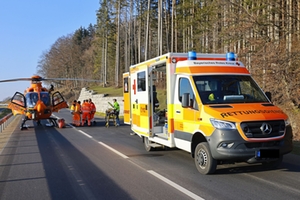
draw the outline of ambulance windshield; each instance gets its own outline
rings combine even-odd
[[[219,75],[199,76],[201,75],[193,77],[195,83],[202,102],[204,104],[209,104],[232,103],[241,103],[245,102],[250,103],[265,102],[269,102],[266,96],[252,78],[251,76],[235,75]]]

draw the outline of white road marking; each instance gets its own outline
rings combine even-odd
[[[94,138],[93,137],[81,130],[78,130],[79,132],[86,136],[90,138]]]
[[[102,142],[97,142],[100,144],[112,151],[117,154],[126,159],[129,158],[127,156],[123,154],[111,147]]]
[[[194,199],[200,200],[204,200],[205,199],[193,193],[177,184],[161,175],[152,170],[148,170],[147,172],[151,174],[161,180],[173,187],[181,192]]]
[[[203,200],[205,199],[193,193],[177,184],[168,179],[152,170],[147,170],[147,172],[159,179],[163,181],[176,189],[186,195],[192,198],[193,199],[199,200]],[[113,148],[109,146],[102,142],[98,141],[98,143],[115,153],[122,157],[126,159],[130,158],[129,157],[125,155]],[[93,137],[84,132],[85,131],[77,130],[81,133],[90,138],[91,138],[96,141]]]

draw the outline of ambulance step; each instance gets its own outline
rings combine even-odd
[[[164,145],[162,145],[155,143],[151,143],[148,145],[154,148],[159,148],[163,146]]]

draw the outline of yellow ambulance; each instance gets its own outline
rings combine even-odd
[[[214,173],[218,165],[226,163],[246,162],[251,163],[261,163],[267,167],[276,167],[281,163],[283,155],[292,151],[292,129],[286,114],[271,102],[271,95],[262,91],[242,62],[238,61],[237,55],[231,52],[224,54],[203,54],[192,51],[185,53],[170,53],[130,66],[129,72],[123,74],[124,96],[124,123],[129,124],[133,132],[142,138],[147,151],[160,147],[178,148],[191,153],[198,171],[203,174],[209,174]],[[165,92],[166,98],[158,102],[159,96],[158,90]]]

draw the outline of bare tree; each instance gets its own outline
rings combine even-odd
[[[119,63],[120,47],[120,23],[121,5],[120,1],[115,2],[117,3],[117,29],[116,44],[116,48],[115,65],[115,86],[118,87],[119,87],[119,79],[120,67]]]

